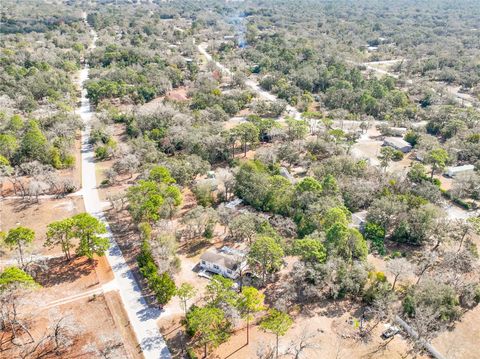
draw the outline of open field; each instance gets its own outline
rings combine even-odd
[[[18,226],[28,227],[34,230],[36,234],[35,240],[31,249],[32,254],[54,255],[61,254],[60,248],[56,247],[52,250],[43,247],[46,238],[45,233],[49,223],[67,218],[85,211],[82,197],[73,196],[59,199],[40,199],[39,203],[24,201],[17,199],[5,199],[1,200],[0,211],[0,231],[7,231]],[[6,256],[1,258],[6,259]]]
[[[74,334],[73,343],[63,357],[68,358],[103,358],[101,351],[110,350],[119,358],[130,358],[139,359],[143,357],[138,350],[135,336],[130,327],[129,322],[118,294],[115,290],[109,290],[109,285],[112,281],[113,275],[106,259],[102,257],[92,262],[84,258],[77,258],[68,263],[62,258],[55,258],[47,260],[48,269],[44,272],[40,266],[37,273],[37,280],[41,287],[27,292],[22,298],[19,312],[22,317],[29,321],[33,337],[38,339],[52,322],[61,319],[67,321]],[[6,355],[0,353],[0,358],[10,358],[7,350]]]

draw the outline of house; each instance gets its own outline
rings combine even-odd
[[[242,199],[236,198],[232,200],[231,201],[226,203],[225,206],[227,208],[231,209],[235,209],[242,203]]]
[[[452,178],[460,174],[471,173],[474,171],[474,165],[464,165],[462,166],[448,167],[445,173],[445,175]]]
[[[294,183],[296,182],[294,176],[290,174],[290,172],[284,167],[280,167],[279,172],[280,176],[281,176],[285,178],[292,183]]]
[[[389,146],[404,153],[409,153],[412,149],[412,145],[406,141],[400,138],[392,137],[385,137],[383,145],[385,146]]]
[[[367,214],[368,212],[365,210],[357,212],[353,213],[352,212],[351,223],[351,227],[355,228],[361,231],[363,231],[366,222]]]
[[[204,270],[218,274],[231,279],[236,279],[241,273],[241,271],[245,269],[246,265],[245,253],[225,246],[218,250],[214,248],[208,250],[201,255],[200,260],[200,267]]]

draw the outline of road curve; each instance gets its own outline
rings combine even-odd
[[[89,69],[86,65],[80,72],[80,77],[79,81],[82,88],[81,107],[77,110],[85,126],[82,132],[82,185],[85,210],[89,213],[105,223],[107,227],[107,236],[110,241],[110,248],[106,255],[114,275],[114,288],[118,288],[121,299],[128,316],[129,320],[145,359],[171,359],[171,354],[158,328],[157,321],[161,313],[160,309],[149,306],[142,294],[141,289],[135,278],[111,232],[102,210],[103,204],[100,200],[96,183],[96,176],[93,146],[89,142],[90,138],[92,113],[84,84],[89,75]],[[95,48],[96,34],[91,28],[93,39],[91,48]]]
[[[259,86],[257,82],[251,79],[247,79],[244,84],[249,87],[263,99],[265,100],[274,101],[279,100],[277,96],[269,92],[264,90]],[[229,69],[219,62],[214,60],[210,54],[206,51],[207,44],[203,43],[196,46],[201,54],[204,55],[207,61],[213,61],[216,65],[219,68],[228,75],[232,75],[232,73]],[[301,115],[299,111],[291,105],[286,106],[287,115],[299,120],[301,119]]]

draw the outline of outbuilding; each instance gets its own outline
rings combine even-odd
[[[404,153],[409,153],[412,149],[412,145],[406,141],[400,138],[394,137],[385,137],[383,145],[385,146],[389,146]]]
[[[356,228],[361,231],[363,231],[365,225],[368,212],[369,211],[364,210],[358,212],[352,213],[351,222],[351,227]]]
[[[464,166],[460,166],[448,167],[445,173],[445,175],[452,178],[460,174],[471,173],[474,171],[474,165],[462,165]]]

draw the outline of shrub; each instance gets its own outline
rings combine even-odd
[[[480,304],[480,285],[478,285],[475,290],[474,299],[474,301],[478,304]]]
[[[385,232],[384,228],[377,224],[373,222],[367,222],[364,229],[364,235],[366,240],[370,241],[372,248],[377,251],[381,255],[385,255],[385,246],[384,242],[385,238]]]
[[[194,348],[187,348],[187,358],[190,359],[196,359],[198,358],[193,349]]]
[[[403,159],[404,155],[404,153],[402,151],[396,150],[393,153],[393,160],[395,161],[399,161]]]
[[[156,265],[149,245],[147,241],[144,241],[142,245],[141,251],[137,258],[140,272],[145,278],[148,284],[148,286],[155,294],[156,298],[160,304],[165,305],[173,297],[176,291],[175,284],[170,275],[166,271],[159,275],[157,266]]]
[[[98,160],[105,160],[107,157],[108,159],[108,150],[106,146],[100,146],[95,149],[95,158]]]

